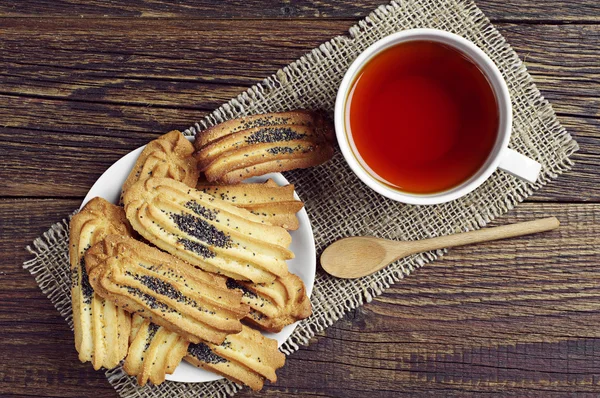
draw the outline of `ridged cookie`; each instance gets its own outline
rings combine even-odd
[[[292,238],[284,228],[270,225],[261,218],[244,209],[239,208],[218,198],[189,187],[174,180],[161,178],[152,178],[136,184],[129,189],[124,197],[126,214],[134,229],[150,242],[162,249],[206,271],[225,275],[235,279],[259,282],[273,281],[277,277],[288,273],[286,260],[293,258],[293,253],[287,249]]]
[[[194,151],[193,144],[185,138],[181,132],[174,130],[157,138],[149,142],[141,153],[128,177],[122,187],[122,194],[134,184],[139,181],[154,177],[162,177],[171,178],[181,182],[191,187],[195,187],[199,174],[196,160],[192,155]]]
[[[230,134],[249,129],[270,126],[281,125],[304,126],[312,127],[318,130],[320,135],[326,137],[329,141],[333,142],[335,138],[333,127],[323,112],[304,110],[293,110],[295,111],[280,112],[246,116],[226,121],[209,128],[197,134],[194,144],[197,151],[201,150],[205,146],[212,142]]]
[[[149,381],[155,385],[158,385],[165,381],[166,374],[172,374],[187,352],[189,342],[179,335],[161,326],[155,324],[139,315],[134,314],[132,320],[132,331],[130,341],[130,347],[124,363],[123,368],[129,376],[136,376],[139,385],[143,386]]]
[[[282,143],[291,142],[301,140],[310,140],[316,142],[325,141],[325,138],[321,136],[321,132],[311,126],[293,125],[275,125],[269,126],[252,128],[227,135],[211,142],[196,153],[195,156],[198,160],[198,167],[202,171],[213,161],[223,153],[249,147],[259,143],[270,143],[276,146]]]
[[[264,158],[263,161],[257,161],[254,165],[244,166],[240,166],[220,176],[217,182],[232,184],[240,182],[248,178],[262,175],[274,172],[282,172],[297,169],[309,168],[327,162],[333,155],[334,151],[332,145],[316,145],[306,152],[302,153],[298,152],[293,156],[288,156],[286,153],[279,156],[272,156],[268,158]]]
[[[234,170],[251,167],[257,164],[273,160],[296,159],[314,152],[318,146],[318,142],[311,140],[292,140],[294,141],[279,142],[269,143],[271,142],[258,143],[227,151],[219,155],[202,170],[208,181],[215,181],[220,180],[222,176]]]
[[[279,186],[271,179],[261,183],[221,184],[215,185],[206,181],[199,181],[195,189],[197,189],[221,199],[229,202],[239,207],[260,203],[260,204],[285,202],[294,200],[294,185],[290,184],[283,186]]]
[[[227,336],[226,340],[220,345],[208,344],[190,344],[185,360],[194,365],[219,374],[237,383],[244,384],[256,391],[260,390],[263,386],[265,378],[274,383],[277,379],[275,371],[283,366],[285,362],[285,355],[278,350],[277,341],[264,336],[259,332],[245,325],[240,333]]]
[[[109,234],[131,235],[132,231],[127,220],[123,209],[108,202],[102,198],[96,197],[87,203],[85,207],[71,219],[69,235],[69,252],[72,282],[71,287],[71,294],[73,313],[73,323],[76,348],[79,354],[79,359],[83,362],[91,361],[96,371],[102,367],[109,369],[114,368],[126,356],[128,346],[127,342],[130,325],[130,315],[95,293],[89,282],[84,261],[84,255],[87,249],[102,240]]]
[[[274,282],[257,284],[229,279],[226,285],[232,289],[239,289],[243,291],[243,302],[249,305],[251,309],[245,320],[263,330],[276,333],[281,331],[283,327],[311,316],[312,310],[310,301],[306,294],[305,287],[301,279],[290,272],[286,276],[278,277]]]
[[[237,183],[247,178],[272,172],[280,172],[298,168],[304,168],[319,165],[333,156],[333,145],[334,140],[333,125],[321,112],[299,111],[258,115],[227,121],[203,131],[196,136],[195,147],[197,151],[194,155],[198,161],[198,165],[208,181],[214,182]]]
[[[157,249],[128,237],[116,235],[109,235],[102,241],[91,247],[84,256],[91,285],[99,295],[130,312],[135,312],[157,324],[178,333],[187,340],[197,343],[206,341],[218,344],[222,342],[227,334],[236,333],[241,330],[240,320],[250,311],[247,305],[241,303],[241,292],[235,292],[227,288],[225,278],[204,272],[187,263]]]
[[[300,226],[296,214],[304,206],[303,202],[299,201],[294,198],[294,186],[291,184],[279,187],[272,179],[264,183],[247,183],[220,185],[209,185],[210,183],[204,181],[198,183],[197,189],[228,202],[236,206],[247,210],[271,224],[279,226],[289,230],[295,230]]]

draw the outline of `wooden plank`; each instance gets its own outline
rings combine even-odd
[[[39,121],[39,115],[20,114],[34,105],[44,106],[40,99],[62,99],[79,103],[71,108],[90,109],[88,102],[111,104],[176,108],[194,110],[211,110],[304,54],[316,46],[334,36],[344,34],[350,25],[349,21],[280,21],[275,28],[269,21],[208,21],[186,32],[158,21],[126,21],[122,20],[78,21],[67,24],[52,19],[26,20],[3,19],[8,30],[0,43],[0,74],[3,80],[0,101],[0,115],[8,126],[31,128],[32,120]],[[599,117],[597,76],[600,72],[595,62],[596,50],[600,42],[600,25],[551,26],[507,24],[498,26],[506,38],[522,56],[544,95],[553,103],[558,114],[591,117]],[[238,40],[232,32],[243,34],[244,40]],[[253,48],[252,54],[246,51],[249,45]],[[5,113],[17,111],[11,118]],[[115,49],[114,42],[119,42],[119,48]]]
[[[164,1],[132,0],[127,2],[109,3],[97,0],[88,1],[84,4],[77,4],[67,0],[49,1],[24,0],[17,2],[0,3],[0,17],[37,17],[41,16],[59,18],[69,17],[76,18],[95,18],[118,17],[141,18],[181,18],[187,20],[191,18],[206,19],[257,18],[357,18],[365,16],[381,4],[388,4],[383,0],[365,0],[360,2],[349,0],[338,0],[334,2],[326,2],[315,0],[287,0],[283,1],[251,0],[246,1],[232,0],[222,1],[218,7],[209,0],[194,1],[186,0],[176,2]],[[476,4],[493,20],[544,21],[598,21],[600,17],[598,2],[592,0],[579,0],[576,7],[569,1],[552,0],[541,2],[532,2],[517,0],[477,0]]]
[[[13,96],[24,96],[32,99],[63,99],[78,102],[160,107],[171,107],[195,110],[211,110],[333,37],[346,34],[353,22],[336,20],[316,21],[282,20],[274,24],[269,21],[207,21],[190,27],[185,31],[159,20],[80,20],[68,21],[49,19],[2,19],[0,23],[4,28],[3,39],[0,43],[0,75],[3,82],[0,93],[8,96],[0,99],[0,104],[12,104]],[[523,58],[542,92],[554,105],[559,115],[598,116],[598,75],[600,71],[595,59],[600,40],[600,25],[529,25],[499,24],[499,29]]]
[[[28,272],[21,268],[22,262],[31,257],[25,250],[25,246],[31,243],[35,237],[46,231],[51,224],[69,215],[79,204],[80,200],[38,200],[32,201],[10,200],[0,200],[0,250],[3,254],[0,263],[0,328],[8,332],[2,334],[2,349],[0,353],[0,396],[88,397],[90,391],[94,391],[94,396],[103,397],[115,397],[115,392],[100,372],[95,372],[90,366],[79,363],[68,326],[50,302],[41,292]]]
[[[589,117],[600,117],[599,111],[598,78],[600,67],[596,61],[597,49],[600,44],[600,25],[546,25],[524,26],[512,24],[503,24],[498,26],[501,32],[520,55],[541,91],[548,100],[553,103],[556,112],[562,115],[579,115]]]
[[[4,183],[0,192],[2,196],[49,197],[83,197],[102,173],[113,163],[133,149],[145,144],[159,135],[145,132],[107,131],[106,136],[87,133],[79,134],[5,128],[0,130],[0,152],[5,160],[0,168],[0,177]],[[96,130],[103,130],[99,125]]]
[[[573,169],[539,190],[528,200],[539,201],[588,202],[600,202],[600,192],[597,179],[598,175],[597,171],[600,164],[600,142],[598,138],[598,132],[600,128],[600,120],[592,118],[563,116],[559,116],[559,120],[567,130],[576,139],[580,146],[580,150],[573,155],[572,159],[575,163]]]
[[[0,179],[3,183],[0,195],[7,197],[83,197],[102,173],[112,164],[130,151],[157,137],[162,132],[185,125],[190,118],[190,111],[180,111],[172,109],[142,108],[150,114],[140,115],[134,112],[123,112],[121,118],[115,118],[113,126],[108,130],[98,124],[92,124],[81,132],[68,132],[5,128],[0,130],[0,152],[6,160],[0,167]],[[597,136],[600,120],[586,118],[560,117],[566,128],[573,133],[582,148],[573,157],[576,163],[574,169],[535,193],[529,200],[575,202],[600,200],[600,188],[597,183],[597,171],[600,166],[600,143]],[[99,110],[95,109],[78,117],[90,121],[90,115],[97,115]],[[105,113],[99,119],[108,120],[109,116]],[[135,123],[141,124],[136,131]],[[66,111],[60,108],[64,115]],[[47,104],[52,101],[44,100]]]
[[[279,21],[275,24],[270,21],[203,21],[184,30],[178,25],[165,23],[161,20],[99,20],[1,19],[3,39],[0,43],[0,73],[9,80],[8,87],[14,87],[15,80],[27,83],[31,78],[42,91],[44,86],[57,81],[70,86],[57,86],[48,95],[83,100],[88,100],[106,94],[97,87],[103,80],[93,83],[93,79],[113,79],[100,86],[110,90],[107,94],[115,94],[115,89],[123,88],[127,94],[110,100],[123,102],[123,98],[140,96],[138,79],[154,79],[163,84],[152,89],[165,93],[164,98],[175,92],[184,91],[185,104],[175,96],[178,106],[194,107],[197,100],[189,101],[210,86],[201,87],[194,93],[194,84],[202,83],[236,85],[246,87],[263,79],[333,36],[346,34],[352,23],[348,21]],[[24,92],[31,95],[42,95],[33,88]],[[181,86],[170,86],[172,82],[189,83]],[[140,103],[145,105],[153,99],[149,97]],[[34,76],[40,69],[44,71],[42,75]]]
[[[210,21],[192,26],[188,32],[159,20],[115,20],[83,21],[3,19],[1,24],[6,30],[0,45],[0,74],[3,84],[0,90],[0,120],[5,128],[0,131],[0,152],[7,159],[0,168],[0,177],[6,184],[0,196],[83,196],[99,175],[118,158],[159,134],[177,128],[185,128],[214,108],[334,35],[343,34],[351,23],[347,21],[281,21],[275,26],[268,21]],[[595,50],[599,45],[598,25],[550,26],[505,24],[500,27],[507,38],[523,56],[544,94],[552,101],[564,124],[580,142],[582,149],[574,158],[577,164],[573,172],[544,188],[533,200],[594,201],[600,200],[600,189],[594,179],[599,162],[598,123],[598,68],[595,62]],[[241,32],[244,39],[238,42],[236,38]]]
[[[596,266],[600,261],[600,204],[574,204],[524,203],[494,224],[501,224],[554,215],[562,222],[561,229],[539,235],[454,249],[442,259],[426,266],[390,289],[372,302],[352,312],[314,339],[311,345],[290,356],[285,367],[278,372],[279,381],[259,394],[241,393],[241,397],[260,396],[294,397],[311,396],[351,397],[424,396],[433,393],[445,396],[472,395],[557,397],[577,393],[600,394],[600,330],[591,326],[600,323],[600,269]],[[0,259],[0,325],[3,331],[3,348],[0,353],[0,393],[4,396],[87,396],[92,389],[97,397],[117,397],[101,373],[77,361],[70,330],[35,284],[33,278],[19,266],[29,255],[22,249],[28,242],[78,205],[79,200],[5,200],[0,200],[0,249],[4,254]]]

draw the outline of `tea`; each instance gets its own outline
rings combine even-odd
[[[459,51],[441,43],[430,41],[413,41],[398,44],[379,53],[366,64],[358,74],[350,89],[346,104],[347,129],[360,156],[372,175],[389,185],[407,193],[426,194],[446,191],[466,181],[484,165],[495,144],[499,125],[499,110],[493,90],[485,75],[472,61]]]

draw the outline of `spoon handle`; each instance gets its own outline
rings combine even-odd
[[[556,217],[551,217],[525,222],[512,224],[490,228],[484,228],[479,230],[427,239],[411,242],[414,249],[411,254],[451,247],[461,246],[470,244],[521,236],[556,229],[560,224]]]

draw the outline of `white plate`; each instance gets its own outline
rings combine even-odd
[[[295,231],[291,231],[292,241],[290,248],[295,254],[295,258],[287,262],[289,270],[300,277],[304,283],[309,298],[312,292],[316,269],[316,252],[312,229],[306,210],[303,208],[297,215],[299,222],[299,228]],[[94,184],[83,201],[81,208],[91,199],[98,196],[103,198],[112,203],[118,202],[122,186],[144,147],[140,147],[121,158],[106,170]],[[221,379],[222,377],[210,372],[194,367],[183,360],[173,374],[167,376],[167,380],[182,382],[206,382]],[[266,336],[277,340],[280,347],[289,337],[298,323],[284,327],[280,333],[262,333]],[[255,177],[245,181],[250,182],[262,182],[271,177],[279,186],[288,184],[287,180],[279,173],[272,173],[259,177]],[[298,195],[294,194],[298,200]]]

